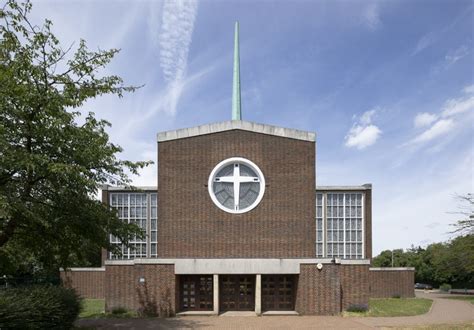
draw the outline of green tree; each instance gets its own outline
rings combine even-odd
[[[465,194],[467,195],[455,195],[455,197],[458,202],[458,211],[449,213],[456,214],[459,218],[455,224],[451,225],[455,228],[452,233],[460,235],[474,235],[474,194],[470,193]]]
[[[29,2],[22,4],[9,0],[0,11],[0,140],[0,261],[13,266],[19,255],[28,256],[34,259],[36,266],[54,269],[58,266],[69,266],[73,262],[87,262],[91,254],[96,253],[103,247],[110,248],[107,234],[111,233],[127,243],[133,236],[143,234],[136,225],[121,223],[116,214],[94,198],[101,184],[110,183],[131,184],[127,173],[138,174],[139,169],[150,163],[119,160],[117,155],[123,149],[109,141],[106,129],[109,123],[98,119],[91,112],[81,120],[79,108],[88,100],[104,94],[114,94],[120,97],[126,92],[133,92],[137,87],[125,86],[121,78],[115,75],[103,76],[99,72],[112,60],[118,49],[90,51],[82,39],[74,51],[72,46],[65,50],[51,31],[52,22],[47,19],[41,27],[33,26],[27,18],[32,6]]]

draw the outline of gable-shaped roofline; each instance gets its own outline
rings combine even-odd
[[[316,140],[316,133],[311,132],[274,126],[238,120],[233,120],[231,121],[227,121],[209,124],[188,128],[162,132],[157,134],[157,141],[161,142],[192,137],[209,134],[233,130],[241,130],[281,137],[313,142]]]

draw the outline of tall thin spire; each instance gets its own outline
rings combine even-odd
[[[240,80],[240,66],[239,61],[240,63],[239,54],[239,24],[237,21],[235,24],[234,51],[234,55],[233,78],[233,84],[232,107],[232,120],[242,120],[241,109],[241,103]]]

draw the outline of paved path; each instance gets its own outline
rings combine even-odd
[[[147,319],[113,319],[79,320],[76,325],[95,327],[99,329],[193,329],[198,328],[231,329],[355,329],[375,329],[390,326],[404,326],[437,324],[472,323],[474,328],[474,305],[464,301],[445,299],[441,299],[442,295],[421,293],[417,292],[418,297],[433,299],[433,304],[429,313],[423,315],[406,317],[350,317],[328,316],[268,316],[262,317],[250,316],[246,317],[238,316],[221,316],[217,317],[195,316],[188,316],[164,319],[153,318]]]
[[[356,319],[360,322],[368,326],[378,327],[391,326],[400,326],[421,325],[436,324],[473,323],[474,328],[474,305],[466,301],[449,299],[445,299],[442,297],[451,297],[454,295],[433,293],[425,293],[421,291],[417,291],[416,296],[420,298],[425,298],[432,299],[433,303],[431,309],[428,313],[416,316],[396,317],[376,317],[354,318],[350,319]]]

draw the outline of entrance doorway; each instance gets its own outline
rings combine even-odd
[[[180,311],[213,311],[213,275],[184,275],[179,277],[180,295]]]
[[[229,311],[255,311],[255,275],[220,275],[219,285],[220,299],[220,311],[224,312]]]
[[[262,311],[293,311],[295,307],[296,277],[295,275],[262,275]]]

